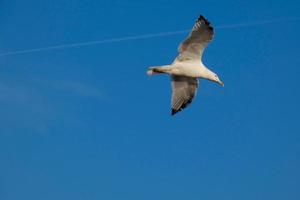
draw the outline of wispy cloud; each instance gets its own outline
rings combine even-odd
[[[79,95],[83,97],[101,98],[105,98],[105,96],[102,90],[99,88],[95,86],[85,83],[79,81],[69,80],[46,80],[48,81],[43,80],[42,83],[55,89],[59,90],[63,90],[66,92],[70,92]]]
[[[19,102],[28,101],[30,100],[32,95],[27,91],[24,91],[27,89],[23,86],[19,85],[20,86],[14,85],[9,85],[2,82],[0,82],[0,102],[4,103],[11,102]]]
[[[55,110],[52,105],[45,101],[46,98],[42,95],[39,92],[35,87],[29,84],[23,82],[11,81],[7,80],[3,81],[3,79],[0,83],[0,107],[2,111],[0,115],[0,120],[6,125],[2,127],[2,131],[10,133],[15,131],[16,129],[29,130],[34,130],[38,132],[43,132],[47,126],[47,123],[53,119],[55,115]]]
[[[92,99],[99,101],[106,100],[106,97],[100,88],[84,82],[76,80],[56,80],[34,79],[27,80],[14,80],[8,79],[0,81],[0,107],[2,111],[0,115],[0,120],[6,124],[5,132],[10,132],[15,130],[15,128],[20,128],[26,130],[33,130],[39,132],[44,132],[49,129],[50,124],[58,123],[59,116],[69,116],[69,110],[61,100],[63,95],[65,95],[77,99],[84,99],[88,101]],[[71,107],[78,104],[80,101],[70,105]],[[63,117],[64,121],[68,117]]]
[[[167,36],[181,34],[186,33],[190,31],[190,29],[185,29],[187,30],[181,30],[165,32],[156,33],[144,34],[140,35],[128,36],[116,38],[112,38],[100,40],[91,41],[74,43],[69,44],[65,44],[36,48],[20,50],[13,51],[0,53],[0,56],[16,55],[21,54],[25,54],[44,51],[56,50],[77,47],[88,46],[102,44],[107,43],[111,43],[124,41],[137,40],[150,38]],[[285,17],[287,18],[280,18],[268,20],[264,20],[248,22],[237,23],[221,25],[220,26],[216,26],[216,29],[227,29],[243,27],[259,26],[262,25],[276,23],[292,21],[299,21],[300,19],[300,18],[291,18]]]

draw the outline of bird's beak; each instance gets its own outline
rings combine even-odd
[[[221,81],[219,81],[219,84],[223,87],[224,87],[224,83]]]

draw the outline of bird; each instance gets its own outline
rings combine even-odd
[[[220,84],[218,85],[224,86],[224,84],[219,78],[217,74],[212,71],[202,63],[202,56],[204,51],[207,46],[212,40],[214,36],[214,29],[210,22],[202,15],[200,15],[197,20],[189,34],[181,43],[178,48],[178,54],[174,61],[171,64],[167,65],[148,67],[147,73],[149,76],[157,74],[168,74],[171,78],[172,93],[171,104],[171,115],[174,115],[180,111],[184,109],[190,104],[191,104],[196,94],[199,84],[199,79],[206,79],[214,82]]]

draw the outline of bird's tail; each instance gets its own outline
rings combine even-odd
[[[169,69],[168,70],[167,66],[156,66],[154,67],[149,67],[147,71],[147,74],[150,76],[156,74],[164,73],[168,73]]]

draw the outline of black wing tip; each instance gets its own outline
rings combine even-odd
[[[214,29],[211,25],[211,24],[204,16],[200,14],[199,19],[198,17],[197,22],[201,22],[199,23],[203,22],[206,26],[207,25],[210,30],[213,31]]]
[[[200,14],[200,15],[197,21],[201,21],[205,23],[206,25],[210,25],[210,23],[204,16]]]
[[[183,104],[182,105],[179,109],[175,110],[177,109],[172,108],[171,114],[172,116],[186,108],[192,101],[192,99],[189,100]]]
[[[171,112],[171,114],[172,116],[176,114],[179,110],[172,109]]]

